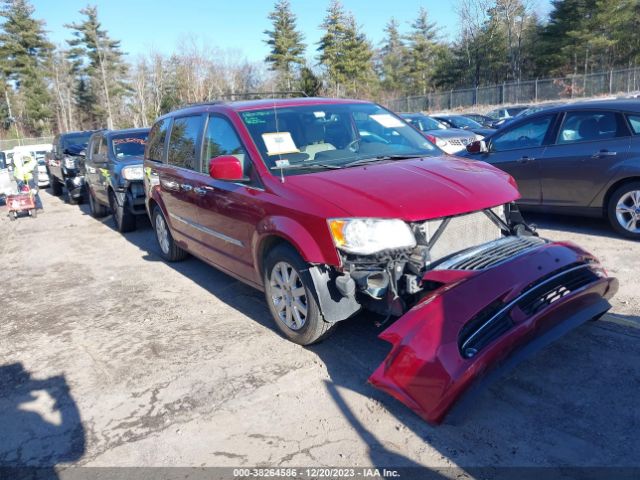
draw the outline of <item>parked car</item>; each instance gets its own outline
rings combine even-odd
[[[52,148],[51,144],[35,144],[37,145],[19,146],[14,147],[13,152],[13,156],[27,154],[33,157],[38,162],[37,177],[36,176],[38,187],[47,187],[49,184],[49,178],[46,163],[46,155],[51,152]]]
[[[234,277],[263,291],[275,324],[286,338],[305,346],[325,338],[335,325],[365,308],[398,319],[380,335],[393,345],[391,352],[369,381],[402,401],[428,421],[440,422],[458,398],[478,379],[513,355],[533,351],[572,327],[606,312],[617,284],[590,254],[572,244],[543,241],[524,223],[513,201],[519,197],[514,180],[507,174],[485,163],[447,157],[397,115],[371,102],[341,99],[298,99],[198,104],[161,116],[152,127],[144,154],[146,205],[154,227],[161,255],[168,261],[179,261],[190,253]]]
[[[85,163],[86,168],[85,179],[91,214],[97,218],[104,217],[111,211],[116,228],[121,232],[126,232],[134,230],[136,226],[136,216],[146,214],[143,183],[143,155],[149,131],[148,127],[140,129],[116,130],[105,130],[94,133],[89,140]]]
[[[501,123],[504,119],[508,119],[513,117],[530,107],[527,105],[522,105],[520,106],[504,107],[500,107],[493,110],[487,113],[487,116],[494,119],[494,121],[491,125],[491,128],[498,128]]]
[[[58,196],[62,194],[64,188],[65,200],[69,203],[81,203],[84,197],[84,159],[86,146],[90,137],[95,131],[79,131],[59,134],[54,137],[52,150],[46,158],[46,163],[51,191],[54,195]]]
[[[472,120],[478,123],[485,128],[493,128],[492,125],[496,119],[494,119],[485,115],[474,113],[465,113],[461,115]]]
[[[450,128],[444,124],[435,119],[420,113],[401,113],[400,116],[413,126],[422,132],[426,138],[448,154],[453,154],[465,150],[466,146],[476,140],[482,139],[484,137],[462,129]]]
[[[433,118],[443,123],[450,128],[453,128],[465,130],[475,133],[477,135],[484,137],[491,134],[496,130],[484,127],[480,124],[471,119],[461,115],[449,115],[439,114],[437,115],[432,115]]]
[[[495,121],[493,122],[493,126],[495,129],[499,129],[515,120],[528,116],[551,107],[562,105],[564,103],[547,103],[533,106],[521,111],[514,116]]]
[[[508,125],[483,141],[469,145],[467,156],[488,162],[511,174],[517,180],[522,196],[518,202],[525,209],[558,213],[607,218],[617,232],[629,238],[640,239],[640,106],[635,100],[613,100],[570,104],[543,110]]]

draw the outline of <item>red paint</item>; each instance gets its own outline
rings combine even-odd
[[[469,275],[462,279],[452,271],[450,281],[456,282],[455,288],[448,289],[448,283],[434,294],[426,298],[380,334],[380,338],[391,343],[393,347],[386,359],[368,379],[371,383],[407,405],[428,422],[440,423],[450,409],[466,390],[519,348],[551,328],[561,323],[572,313],[588,307],[603,297],[610,298],[617,289],[616,279],[605,277],[556,301],[534,316],[527,318],[521,313],[514,327],[483,349],[472,359],[464,359],[459,351],[458,336],[464,324],[496,299],[508,302],[518,295],[525,287],[540,278],[565,266],[588,259],[595,262],[591,256],[572,244],[552,243],[497,267]],[[446,282],[447,278],[437,271],[428,273],[425,279],[434,279],[432,274],[438,274],[438,280]],[[592,268],[601,268],[596,262]]]
[[[239,181],[243,179],[242,167],[238,158],[230,155],[224,155],[210,159],[209,166],[209,173],[212,178],[220,180],[233,181]]]

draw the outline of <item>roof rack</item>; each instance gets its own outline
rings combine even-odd
[[[271,97],[280,96],[303,97],[309,97],[304,91],[265,91],[263,92],[254,92],[232,93],[222,95],[220,99],[208,101],[191,103],[185,104],[182,108],[197,106],[216,105],[224,103],[229,100],[232,101],[238,99],[257,99],[254,97]]]

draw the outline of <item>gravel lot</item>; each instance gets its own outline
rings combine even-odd
[[[150,223],[143,218],[137,231],[123,236],[113,230],[110,218],[100,222],[88,215],[88,208],[66,205],[60,199],[43,192],[45,212],[36,219],[23,218],[11,223],[3,213],[0,219],[0,273],[3,317],[0,333],[0,464],[122,466],[226,466],[287,465],[476,467],[481,466],[639,466],[640,418],[637,399],[640,388],[640,280],[640,244],[617,238],[603,221],[531,215],[544,237],[573,240],[597,255],[622,285],[610,313],[600,321],[587,324],[546,349],[488,389],[462,425],[430,427],[402,405],[365,382],[389,349],[368,315],[344,323],[325,343],[307,349],[284,340],[273,328],[262,294],[195,259],[171,265],[160,260]]]

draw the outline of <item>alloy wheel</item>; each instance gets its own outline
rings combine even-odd
[[[170,245],[169,240],[169,234],[167,226],[162,215],[158,214],[157,213],[155,221],[155,229],[159,245],[165,255],[169,254]]]
[[[640,233],[640,190],[632,190],[622,195],[619,200],[616,206],[616,217],[619,224],[626,230],[632,233]]]
[[[281,261],[276,264],[271,271],[270,280],[270,298],[275,311],[281,321],[289,328],[293,330],[300,330],[305,324],[307,318],[308,306],[306,292],[300,276],[293,266],[286,262]]]

